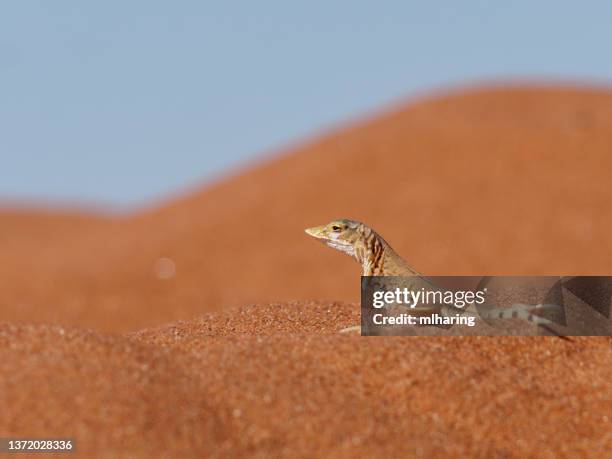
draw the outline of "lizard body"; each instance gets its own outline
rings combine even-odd
[[[307,234],[333,248],[345,253],[354,258],[362,265],[362,276],[398,276],[406,278],[406,282],[410,282],[410,288],[417,290],[422,287],[432,288],[432,284],[411,266],[375,231],[364,223],[347,219],[339,219],[325,225],[309,228],[305,230]],[[518,319],[538,324],[549,324],[551,322],[530,312],[544,305],[515,305],[520,307],[513,307],[505,309],[494,309],[485,313],[490,319]],[[436,312],[446,315],[465,313],[467,308],[463,309],[444,304],[445,305],[431,305],[411,309],[412,314],[419,315],[429,315]],[[341,331],[355,331],[360,327],[350,327]]]

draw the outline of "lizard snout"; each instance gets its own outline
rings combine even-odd
[[[324,237],[324,227],[322,226],[317,226],[319,227],[315,227],[307,228],[305,229],[305,233],[312,237],[319,239],[323,237]]]

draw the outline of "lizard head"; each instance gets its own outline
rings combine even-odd
[[[345,253],[354,258],[362,265],[362,276],[392,276],[403,275],[418,276],[419,274],[400,257],[379,234],[365,224],[357,221],[347,219],[333,220],[325,225],[304,229],[308,235],[335,249]]]
[[[355,247],[359,240],[363,237],[360,229],[362,224],[353,220],[343,219],[335,220],[325,225],[305,229],[307,234],[335,249],[346,253],[351,256],[355,257]]]

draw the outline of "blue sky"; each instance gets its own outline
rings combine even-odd
[[[103,204],[122,207],[143,204],[218,176],[247,161],[401,99],[432,90],[488,80],[531,78],[608,83],[611,77],[612,2],[542,1],[303,1],[116,1],[18,0],[0,5],[0,199]]]

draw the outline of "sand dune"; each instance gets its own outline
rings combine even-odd
[[[0,321],[0,404],[0,435],[74,436],[84,457],[100,456],[269,457],[475,456],[480,457],[603,457],[610,448],[612,342],[608,338],[560,339],[415,338],[371,339],[338,335],[335,331],[358,322],[359,268],[352,260],[318,245],[303,234],[302,229],[342,215],[372,223],[414,267],[427,274],[609,274],[612,258],[609,172],[612,165],[612,91],[537,87],[475,90],[417,101],[300,146],[257,166],[158,207],[121,218],[15,212],[0,214]]]
[[[77,231],[66,222],[67,242],[48,247],[36,256],[21,256],[15,251],[3,264],[2,280],[7,288],[0,289],[0,303],[6,320],[47,322],[61,319],[64,324],[108,330],[127,331],[251,302],[320,298],[358,301],[357,266],[349,259],[316,246],[302,234],[302,228],[343,215],[371,223],[421,272],[433,274],[607,274],[612,263],[612,240],[607,236],[612,214],[606,210],[612,198],[608,172],[612,164],[612,92],[581,89],[516,88],[477,90],[417,102],[341,130],[154,210]],[[177,273],[172,279],[159,279],[154,271],[159,258],[172,259]],[[3,230],[5,241],[25,230],[14,227]],[[15,263],[26,266],[28,273],[11,268]]]
[[[57,327],[4,325],[0,327],[0,357],[4,363],[0,385],[4,408],[0,416],[3,434],[74,436],[82,456],[193,457],[420,457],[603,457],[612,445],[608,418],[612,405],[609,392],[612,365],[611,340],[606,338],[577,339],[570,343],[557,338],[424,338],[370,339],[340,335],[333,330],[354,323],[357,313],[356,304],[300,303],[261,305],[207,316],[125,336],[111,335]]]

